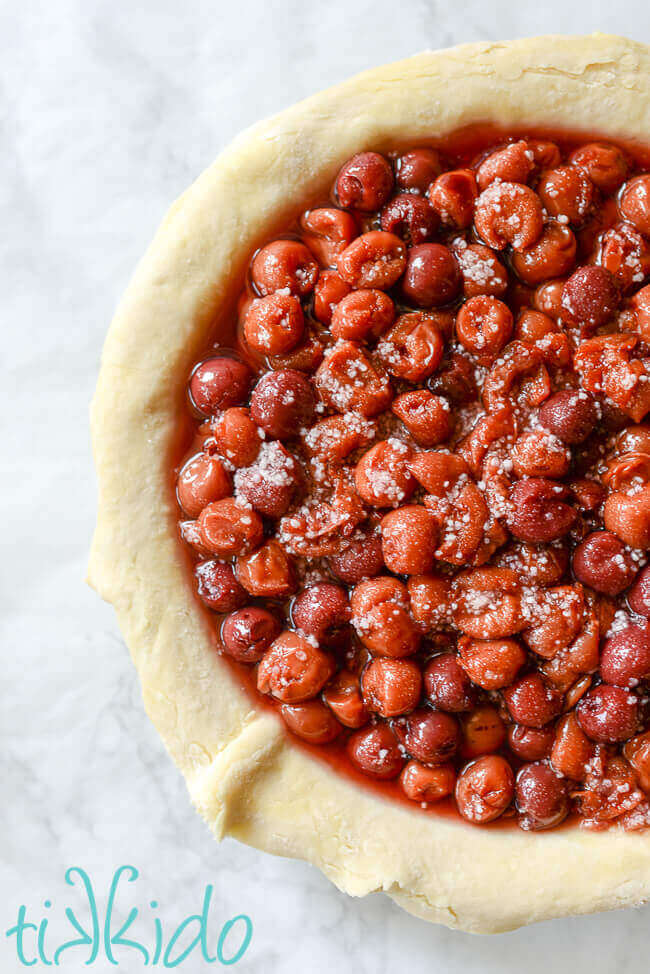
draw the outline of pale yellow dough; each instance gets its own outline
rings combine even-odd
[[[340,888],[357,897],[381,889],[419,917],[474,932],[498,932],[546,918],[639,904],[650,897],[650,834],[588,833],[572,829],[539,834],[468,827],[389,802],[337,775],[293,745],[274,716],[260,710],[238,689],[210,642],[205,618],[190,593],[175,527],[176,512],[169,470],[170,447],[183,410],[186,376],[216,320],[229,314],[247,260],[255,247],[328,189],[341,163],[357,151],[440,136],[469,123],[491,122],[505,126],[562,127],[650,142],[650,49],[618,37],[596,35],[588,37],[542,37],[501,44],[478,43],[418,56],[368,72],[305,101],[241,134],[171,208],[126,292],[109,331],[92,412],[92,430],[99,484],[99,512],[90,565],[90,582],[113,605],[141,679],[146,709],[186,780],[192,800],[217,837],[229,835],[276,854],[302,858],[318,866]]]

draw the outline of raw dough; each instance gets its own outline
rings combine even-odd
[[[421,55],[368,72],[309,99],[240,135],[171,209],[134,276],[109,330],[92,411],[92,430],[99,484],[99,515],[90,564],[90,582],[114,607],[141,679],[146,709],[187,781],[192,800],[218,838],[228,834],[275,854],[304,858],[320,867],[340,888],[355,896],[382,889],[415,915],[469,931],[494,933],[546,918],[636,904],[650,898],[650,835],[561,829],[547,834],[473,827],[391,803],[353,784],[292,745],[275,716],[257,709],[238,687],[216,651],[208,624],[190,590],[176,527],[177,514],[170,478],[170,452],[184,408],[184,390],[188,373],[216,320],[227,321],[251,251],[327,190],[341,164],[354,152],[439,137],[470,123],[491,122],[507,128],[581,128],[588,134],[650,141],[650,49],[619,37],[596,35],[589,37],[544,37],[499,44],[479,43]]]

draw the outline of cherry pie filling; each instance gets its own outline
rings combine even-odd
[[[650,453],[650,239],[650,176],[640,155],[610,142],[490,134],[390,154],[365,151],[344,162],[328,200],[302,213],[296,224],[253,254],[238,306],[235,348],[211,347],[189,376],[192,441],[176,471],[181,535],[190,550],[195,590],[211,615],[216,643],[254,693],[277,708],[290,733],[337,765],[424,809],[453,809],[476,826],[510,818],[525,830],[552,829],[569,817],[587,828],[650,828]]]

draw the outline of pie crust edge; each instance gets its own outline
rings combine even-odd
[[[470,826],[392,802],[354,784],[294,744],[275,715],[258,707],[238,686],[214,646],[207,619],[192,593],[177,530],[169,459],[183,407],[188,372],[220,316],[228,314],[251,252],[330,185],[343,161],[362,149],[384,150],[405,141],[440,137],[471,123],[491,122],[504,128],[567,128],[615,138],[650,142],[650,48],[622,38],[595,34],[587,37],[548,36],[503,43],[476,43],[424,54],[372,70],[312,97],[242,133],[172,206],[119,305],[106,341],[90,419],[99,489],[97,526],[90,559],[89,582],[112,604],[141,679],[146,710],[187,782],[192,801],[218,838],[228,835],[275,854],[305,859],[319,867],[338,887],[354,896],[384,890],[407,910],[423,918],[473,932],[500,932],[546,918],[640,904],[650,898],[650,836],[646,833],[590,833],[571,827],[544,834]]]

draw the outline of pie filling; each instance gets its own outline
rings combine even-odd
[[[194,586],[211,615],[216,642],[254,694],[277,708],[290,733],[343,769],[426,809],[453,810],[477,826],[508,818],[527,830],[552,829],[569,817],[586,828],[650,828],[650,423],[650,262],[650,176],[632,150],[601,141],[493,135],[395,153],[361,152],[341,166],[329,201],[303,212],[296,224],[252,254],[245,288],[238,303],[235,349],[211,347],[189,376],[192,442],[176,473],[181,535],[191,552]]]

